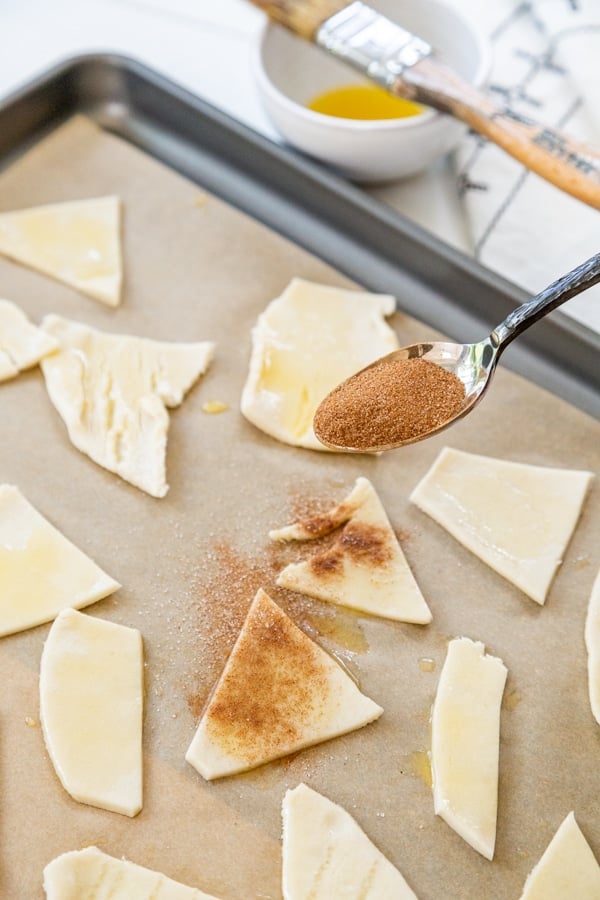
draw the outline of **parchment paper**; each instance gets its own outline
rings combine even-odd
[[[155,501],[92,463],[71,445],[36,370],[0,387],[0,481],[17,484],[34,505],[124,586],[87,612],[142,629],[146,653],[145,798],[143,811],[134,819],[80,805],[66,795],[52,769],[39,726],[38,667],[47,625],[1,640],[0,773],[0,895],[4,898],[41,898],[43,866],[57,854],[92,843],[230,900],[280,897],[280,805],[285,789],[303,780],[349,810],[379,848],[398,866],[420,898],[518,898],[525,878],[570,809],[600,857],[599,775],[600,733],[588,707],[583,625],[589,592],[600,560],[600,490],[595,484],[544,609],[539,607],[473,557],[406,499],[443,444],[522,462],[600,470],[600,428],[598,423],[522,379],[502,370],[481,408],[440,438],[377,458],[321,454],[281,445],[253,428],[237,411],[249,355],[251,327],[262,308],[295,276],[346,286],[347,280],[326,265],[124,143],[78,118],[59,129],[6,171],[0,181],[0,209],[116,193],[124,199],[126,279],[123,305],[114,311],[44,277],[0,258],[0,294],[19,303],[35,321],[52,311],[107,330],[173,340],[216,340],[218,353],[212,369],[172,416],[168,455],[169,495]],[[279,600],[295,620],[344,661],[386,713],[372,726],[245,775],[207,784],[183,759],[201,710],[258,583]],[[310,499],[341,500],[359,473],[371,478],[377,488],[435,618],[427,628],[358,616],[276,591],[273,581],[290,551],[268,549],[267,530],[287,523]],[[483,641],[510,669],[501,724],[500,792],[496,860],[484,860],[434,815],[424,762],[429,743],[429,712],[449,638],[460,634]],[[425,327],[398,313],[392,321],[402,343],[432,335]],[[218,417],[203,414],[201,404],[217,398],[232,408]],[[435,671],[422,671],[422,658],[434,659]]]

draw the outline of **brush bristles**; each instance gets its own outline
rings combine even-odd
[[[269,17],[305,39],[312,40],[320,26],[330,17],[348,5],[352,0],[249,0],[256,6],[265,12]]]

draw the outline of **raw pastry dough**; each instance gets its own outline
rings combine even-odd
[[[57,618],[51,628],[42,653],[40,676],[40,716],[47,748],[57,774],[65,790],[77,801],[133,817],[142,809],[142,723],[143,701],[143,652],[141,635],[137,630],[66,609]]]
[[[67,852],[55,858],[44,868],[44,888],[47,900],[120,900],[219,900],[214,896],[176,882],[162,874],[122,859],[117,859],[102,852],[95,847],[89,847],[83,850]]]
[[[407,622],[425,624],[431,621],[431,613],[411,572],[381,503],[371,483],[365,478],[359,477],[351,494],[338,506],[324,514],[269,533],[273,540],[307,540],[324,535],[347,522],[337,541],[329,548],[299,563],[288,565],[279,575],[276,584],[318,599],[331,602],[376,615]]]
[[[88,557],[57,530],[30,504],[16,487],[9,485],[0,485],[0,637],[50,621],[62,610],[68,607],[81,608],[97,601],[117,590],[121,585],[105,573]]]
[[[599,572],[592,587],[585,627],[585,642],[588,655],[588,679],[590,702],[593,714],[596,720],[600,725],[600,572]]]
[[[172,343],[101,332],[84,325],[52,315],[44,319],[41,327],[59,341],[61,350],[41,363],[50,399],[65,422],[72,443],[100,465],[153,496],[162,498],[167,492],[165,465],[169,416],[166,408],[180,405],[187,391],[207,369],[212,359],[214,345],[210,343]]]
[[[312,420],[318,406],[328,393],[342,381],[377,358],[397,349],[398,341],[393,331],[383,320],[395,311],[395,299],[390,296],[353,291],[316,284],[296,278],[292,280],[281,296],[271,302],[259,317],[252,335],[253,344],[248,377],[242,394],[241,409],[245,417],[263,431],[285,443],[318,450],[326,450],[313,433]]]
[[[283,801],[283,868],[282,885],[284,900],[393,900],[416,900],[416,896],[400,873],[372,843],[356,822],[344,809],[305,785],[301,784],[293,790],[288,790]]]
[[[99,198],[53,204],[0,214],[0,253],[24,265],[57,279],[110,306],[117,306],[120,301],[122,277],[122,264],[120,242],[120,200],[115,195]]]
[[[0,299],[0,382],[14,377],[20,372],[37,364],[42,358],[58,349],[58,341],[30,323],[27,317],[17,305],[7,300]]]
[[[541,467],[504,461],[445,448],[411,495],[411,500],[446,529],[450,534],[492,568],[540,604],[544,603],[549,587],[577,523],[585,497],[593,475],[589,472]]]
[[[466,842],[488,859],[493,859],[495,841],[497,812],[500,710],[507,670],[500,659],[487,655],[483,644],[463,637],[449,642],[447,657],[441,674],[432,714],[432,776],[435,813],[445,820]]]
[[[361,727],[378,718],[384,710],[360,692],[357,686],[335,661],[292,622],[264,591],[259,590],[186,755],[186,759],[207,780],[238,773]]]
[[[572,811],[562,823],[540,860],[527,878],[521,900],[600,900],[600,869],[592,851],[577,824]]]

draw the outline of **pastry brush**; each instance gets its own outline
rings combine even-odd
[[[341,2],[337,0],[249,0],[274,20],[299,36],[317,45],[350,65],[392,93],[424,104],[455,117],[502,148],[529,169],[559,188],[591,206],[600,209],[600,154],[593,147],[573,141],[570,137],[551,127],[537,123],[503,106],[498,106],[441,61],[427,42],[412,34],[362,2]]]

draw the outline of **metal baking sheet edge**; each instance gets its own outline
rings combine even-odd
[[[395,294],[401,309],[457,340],[477,340],[486,334],[528,295],[523,291],[324,168],[292,150],[275,144],[141,63],[119,55],[104,53],[74,57],[48,71],[0,103],[0,169],[66,118],[79,112],[84,114],[318,256],[369,289]],[[505,365],[600,419],[600,335],[557,311],[536,325],[511,346],[502,359]]]

